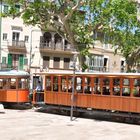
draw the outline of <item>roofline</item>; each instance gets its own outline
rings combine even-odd
[[[24,76],[29,77],[30,75],[28,72],[19,70],[8,70],[4,71],[0,71],[0,76],[14,76],[12,77]]]
[[[91,72],[76,72],[75,71],[75,75],[83,75],[81,74],[88,75],[94,75],[92,76],[98,75],[113,76],[120,76],[118,75],[123,76],[140,76],[140,73],[114,73],[116,72],[112,73],[98,72],[93,72],[95,73]],[[70,71],[66,72],[61,72],[63,71],[59,72],[44,72],[34,73],[34,75],[48,75],[52,74],[57,75],[73,75],[74,73],[74,72],[71,71],[70,73]]]

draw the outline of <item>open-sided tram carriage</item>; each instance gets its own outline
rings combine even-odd
[[[74,76],[73,73],[62,73],[49,72],[45,73],[39,73],[37,74],[45,78],[44,83],[43,81],[44,91],[42,92],[44,95],[44,103],[48,105],[53,105],[61,107],[69,107],[69,109],[72,103],[74,107],[74,108],[79,109],[88,110],[86,109],[104,110],[108,110],[113,111],[111,110],[122,112],[140,113],[140,74],[136,73],[90,73],[76,72]],[[34,101],[32,102],[36,103],[35,98],[36,92],[34,95]],[[71,99],[73,93],[74,97],[73,102]],[[75,79],[73,85],[73,79]],[[74,87],[74,90],[71,89]]]
[[[29,77],[30,77],[29,73],[28,73],[24,71],[10,70],[12,71],[0,71],[0,102],[5,105],[8,105],[20,103],[24,103],[29,102]]]

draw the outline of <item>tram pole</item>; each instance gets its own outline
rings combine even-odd
[[[77,52],[74,52],[73,61],[73,74],[72,87],[71,101],[71,109],[70,116],[71,114],[70,118],[71,122],[73,119],[73,112],[74,104],[74,100],[75,86],[75,76],[76,66]]]

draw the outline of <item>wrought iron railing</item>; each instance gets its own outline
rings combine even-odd
[[[40,43],[40,49],[52,50],[56,50],[69,51],[73,51],[74,50],[73,47],[72,48],[70,44],[64,45],[62,43],[58,44],[55,44],[51,42],[48,43]]]
[[[9,42],[8,40],[8,46],[12,47],[25,48],[25,41],[15,41]]]
[[[109,69],[107,67],[103,66],[89,66],[89,71],[94,71],[105,72],[109,72]]]

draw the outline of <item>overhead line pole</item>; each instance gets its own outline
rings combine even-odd
[[[74,105],[74,101],[75,87],[75,78],[76,66],[77,52],[73,52],[74,56],[73,57],[73,74],[72,87],[71,101],[71,107],[70,116],[70,120],[73,121],[73,113]]]

